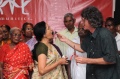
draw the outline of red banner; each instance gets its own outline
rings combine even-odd
[[[69,12],[73,13],[76,19],[76,24],[74,25],[78,26],[77,25],[80,20],[80,14],[83,8],[87,7],[87,6],[91,5],[95,6],[102,12],[104,19],[107,17],[112,16],[112,14],[113,0],[0,0],[0,25],[5,24],[10,25],[8,26],[12,27],[16,26],[21,28],[23,23],[26,22],[30,22],[34,24],[36,24],[38,22],[43,20],[47,22],[52,28],[54,30],[58,31],[64,28],[65,28],[63,23],[63,19],[64,15],[65,14]]]

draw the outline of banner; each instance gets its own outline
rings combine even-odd
[[[17,26],[17,27],[21,28],[24,22],[30,22],[34,24],[43,20],[47,22],[51,27],[53,30],[58,31],[59,31],[65,28],[64,24],[63,23],[63,18],[65,14],[69,12],[74,14],[76,21],[75,25],[77,26],[77,25],[80,20],[80,14],[82,10],[83,9],[88,6],[91,5],[96,6],[102,13],[105,20],[107,16],[108,17],[112,16],[113,10],[112,11],[113,4],[113,0],[0,0],[0,26],[4,24],[6,24],[10,26],[11,27]]]

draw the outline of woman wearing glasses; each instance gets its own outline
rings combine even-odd
[[[21,40],[21,30],[19,28],[15,27],[10,30],[10,34],[11,38],[10,37],[11,42],[12,43],[3,45],[2,49],[3,55],[4,53],[3,58],[3,65],[4,63],[3,69],[3,73],[4,79],[28,79],[29,77],[28,70],[32,70],[33,65],[33,61],[32,58],[31,53],[28,46],[24,43],[19,41]]]

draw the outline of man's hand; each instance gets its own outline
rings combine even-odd
[[[87,64],[89,58],[81,57],[76,56],[75,59],[77,63],[86,64]]]
[[[57,37],[58,37],[60,41],[65,42],[67,41],[67,38],[66,37],[61,35],[62,34],[57,33]]]

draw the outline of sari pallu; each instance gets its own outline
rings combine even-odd
[[[33,70],[32,79],[68,79],[64,65],[60,65],[55,68],[42,76],[39,74],[38,67],[38,62],[35,60],[34,59],[35,64]],[[58,58],[62,58],[61,57],[56,48],[52,45],[52,50],[48,49],[47,61],[46,64],[47,66],[52,64],[58,61],[60,59]]]
[[[3,53],[5,54],[3,62],[4,63],[3,72],[4,75],[3,75],[5,79],[28,79],[29,77],[29,72],[28,74],[29,67],[32,67],[33,66],[33,62],[32,58],[31,53],[27,45],[26,44],[21,42],[21,43],[18,44],[12,49],[11,50],[9,44],[4,45],[3,49]]]

